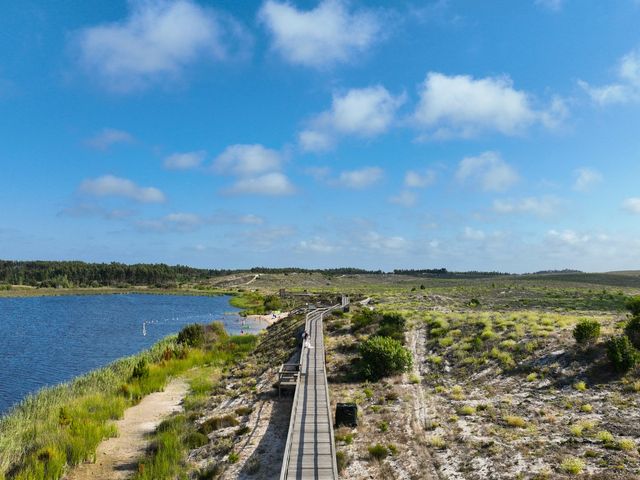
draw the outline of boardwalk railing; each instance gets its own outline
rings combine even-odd
[[[327,308],[317,309],[307,314],[305,328],[309,335],[310,349],[303,345],[301,353],[301,367],[297,380],[280,478],[282,480],[338,480],[338,475],[332,417],[331,415],[325,364],[324,344],[322,323],[324,315],[340,305]]]

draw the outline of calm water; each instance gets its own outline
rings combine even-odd
[[[184,325],[192,323],[209,323],[216,320],[224,322],[228,333],[255,332],[264,326],[259,324],[242,324],[237,309],[228,304],[229,297],[212,297],[126,294],[122,295],[107,295],[11,298],[0,298],[0,414],[19,401],[27,394],[45,386],[57,384],[107,364],[118,358],[140,352],[167,335],[178,332]],[[145,322],[146,335],[142,335]]]

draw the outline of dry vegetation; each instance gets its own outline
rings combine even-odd
[[[352,401],[359,405],[359,425],[356,429],[340,428],[336,436],[344,478],[536,479],[586,477],[608,479],[638,478],[640,467],[638,448],[640,437],[640,383],[637,373],[615,374],[606,357],[604,340],[621,331],[625,322],[624,295],[588,286],[511,285],[511,289],[486,282],[476,285],[458,285],[447,288],[386,291],[373,294],[375,310],[400,313],[410,320],[406,340],[415,357],[414,371],[373,384],[360,383],[348,375],[357,357],[357,345],[367,334],[352,333],[351,322],[357,309],[344,317],[328,321],[327,330],[333,402]],[[597,344],[584,347],[577,346],[572,333],[573,326],[584,317],[600,322],[603,336]],[[380,446],[386,446],[386,453],[379,454]]]

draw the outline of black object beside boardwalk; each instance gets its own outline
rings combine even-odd
[[[288,435],[280,478],[282,480],[338,480],[335,445],[325,366],[325,356],[322,321],[325,314],[335,307],[324,309],[317,309],[307,314],[306,323],[306,330],[310,335],[309,339],[312,349],[302,346],[300,368],[292,409]]]

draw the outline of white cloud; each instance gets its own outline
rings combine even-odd
[[[436,173],[432,170],[428,170],[421,172],[411,170],[406,172],[404,180],[405,187],[416,188],[424,188],[434,183],[436,178]]]
[[[264,223],[264,219],[261,217],[257,216],[253,214],[248,214],[244,215],[241,215],[238,219],[238,223],[242,224],[253,225],[260,225]]]
[[[118,144],[125,144],[134,142],[134,137],[129,133],[125,131],[109,128],[105,128],[94,136],[86,140],[85,144],[92,148],[100,150],[106,150],[112,146]]]
[[[331,109],[318,115],[309,122],[310,126],[299,134],[299,142],[303,150],[319,152],[330,149],[335,143],[338,136],[345,135],[352,135],[367,138],[375,137],[387,131],[391,126],[395,118],[396,111],[405,102],[405,95],[394,96],[381,85],[358,89],[352,89],[343,94],[334,94]]]
[[[484,231],[470,227],[466,226],[464,230],[463,235],[464,238],[468,240],[479,241],[483,240],[487,237]]]
[[[525,92],[514,89],[510,78],[506,76],[476,79],[467,75],[448,76],[438,72],[429,72],[419,92],[420,99],[414,114],[415,123],[421,128],[427,129],[427,134],[422,137],[446,138],[459,137],[468,138],[487,132],[496,132],[506,135],[515,135],[523,133],[527,128],[536,123],[549,127],[559,124],[558,116],[566,116],[566,106],[559,98],[555,98],[548,110],[537,111],[533,108],[529,95]]]
[[[391,203],[399,205],[406,207],[411,207],[415,205],[417,201],[417,196],[415,192],[407,190],[402,190],[398,195],[392,196],[388,199]]]
[[[640,101],[640,48],[632,51],[623,56],[619,61],[617,70],[618,82],[611,83],[601,86],[593,86],[586,82],[581,80],[578,83],[592,99],[596,103],[601,105],[622,104]]]
[[[277,172],[273,172],[262,175],[240,178],[225,192],[231,194],[249,194],[275,196],[289,195],[295,192],[295,188],[284,174]]]
[[[366,167],[361,169],[341,172],[335,183],[344,187],[354,189],[363,189],[372,185],[382,179],[383,175],[383,170],[377,167]]]
[[[564,0],[535,0],[535,4],[551,11],[557,12],[561,10],[563,6],[564,2]]]
[[[299,133],[298,140],[301,147],[304,151],[319,152],[330,150],[334,145],[334,140],[330,134],[326,132],[313,130],[305,130]]]
[[[214,161],[214,170],[220,173],[225,173],[242,176],[247,176],[259,174],[280,169],[282,161],[281,153],[258,144],[249,145],[247,144],[238,144],[227,147]]]
[[[339,249],[336,245],[331,244],[324,239],[319,237],[315,237],[309,240],[304,240],[300,241],[298,245],[298,249],[304,251],[309,251],[317,253],[333,253]]]
[[[82,192],[89,195],[101,197],[119,197],[126,198],[143,203],[160,203],[165,201],[166,197],[159,189],[152,187],[141,187],[137,185],[131,180],[110,175],[105,175],[94,179],[88,179],[83,181],[78,189]]]
[[[184,170],[196,168],[201,165],[205,158],[206,154],[204,151],[196,151],[192,152],[175,153],[165,158],[163,164],[165,168],[173,170]]]
[[[109,220],[121,220],[133,216],[135,211],[128,209],[107,209],[99,205],[91,203],[76,203],[64,208],[57,214],[60,216],[68,216],[77,218],[88,217],[100,217]]]
[[[553,230],[553,229],[547,232],[547,239],[548,239],[555,243],[573,246],[586,243],[590,241],[592,237],[588,234],[582,234],[569,229],[566,229],[561,231]]]
[[[471,183],[485,191],[502,191],[506,190],[515,184],[519,179],[517,172],[508,164],[502,159],[498,153],[489,151],[475,157],[467,157],[462,160],[459,165],[456,174],[456,179],[462,183]]]
[[[184,226],[189,226],[193,227],[201,223],[202,221],[199,215],[191,213],[172,213],[165,216],[166,221],[173,224]]]
[[[584,192],[589,190],[598,183],[602,182],[603,178],[602,174],[596,170],[591,168],[585,167],[574,170],[574,175],[575,179],[573,187],[575,190]]]
[[[636,214],[640,214],[640,197],[632,197],[624,200],[623,204],[623,208],[629,212],[630,213]]]
[[[288,2],[280,2],[273,0],[266,0],[258,14],[260,20],[268,29],[272,37],[274,50],[290,63],[316,68],[324,68],[340,63],[346,63],[356,58],[356,55],[365,52],[381,35],[381,21],[373,12],[365,11],[349,12],[347,2],[340,0],[324,0],[314,9],[306,11],[299,10]]]
[[[493,204],[493,210],[500,214],[529,214],[544,218],[551,216],[558,212],[561,202],[558,198],[551,196],[543,197],[529,197],[518,200],[495,200]]]
[[[186,67],[203,57],[218,60],[228,59],[235,54],[233,45],[239,45],[242,50],[247,42],[247,35],[242,27],[230,17],[199,5],[191,0],[133,0],[129,3],[131,10],[128,17],[121,21],[85,28],[77,33],[76,40],[81,64],[102,83],[111,90],[125,92],[146,87],[152,83],[164,82],[179,77]]]
[[[361,243],[367,248],[373,250],[380,250],[385,252],[392,251],[399,251],[404,250],[408,247],[409,243],[403,236],[386,236],[374,231],[369,231],[360,239]]]

